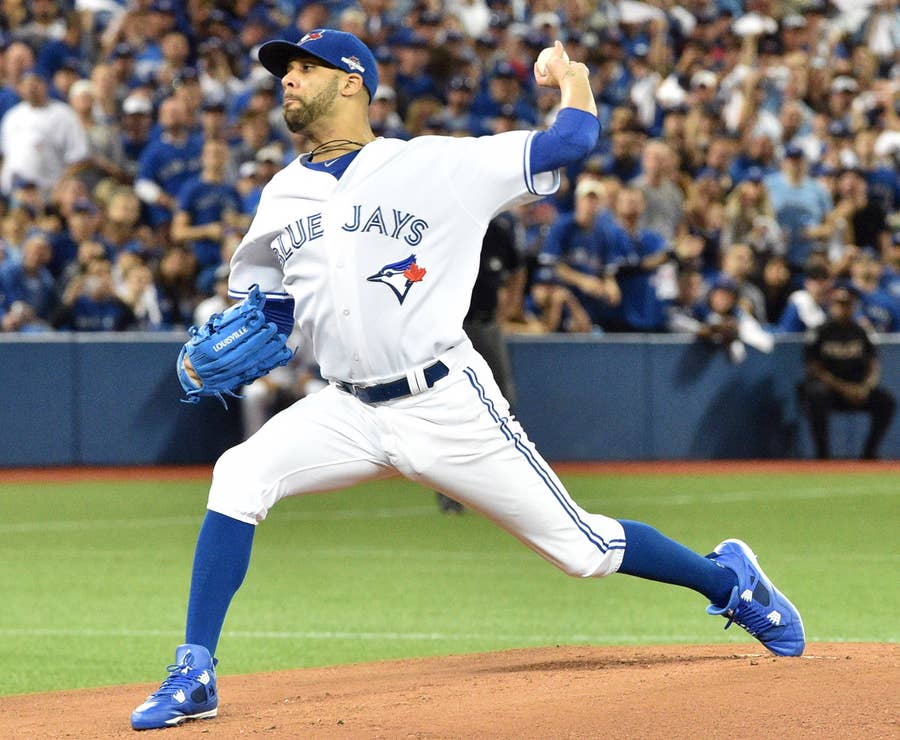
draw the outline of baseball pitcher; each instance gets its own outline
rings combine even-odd
[[[517,203],[551,194],[558,187],[558,168],[584,158],[596,144],[600,126],[586,66],[567,57],[560,41],[534,70],[537,84],[560,89],[562,110],[546,132],[518,131],[477,138],[425,136],[406,141],[375,138],[369,124],[368,107],[379,80],[372,52],[353,34],[318,28],[295,43],[271,40],[258,51],[261,63],[282,81],[284,118],[291,131],[304,133],[315,146],[276,174],[264,190],[255,216],[231,263],[230,292],[242,302],[193,332],[178,360],[178,373],[189,399],[225,394],[290,359],[286,339],[295,323],[312,348],[328,386],[273,417],[250,439],[224,453],[215,465],[206,515],[196,542],[185,637],[163,683],[130,717],[134,729],[159,728],[216,715],[218,703],[214,656],[227,609],[247,570],[255,528],[281,498],[331,490],[399,474],[444,493],[496,523],[565,573],[596,578],[619,572],[692,588],[710,600],[709,612],[742,626],[777,655],[800,655],[805,644],[800,614],[763,574],[751,549],[738,540],[725,540],[708,557],[695,553],[644,524],[589,513],[576,504],[512,415],[486,363],[461,329],[477,272],[483,235],[491,217]]]

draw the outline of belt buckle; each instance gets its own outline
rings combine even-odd
[[[369,392],[373,388],[378,386],[370,385],[363,385],[351,384],[352,391],[351,392],[354,397],[365,402]]]

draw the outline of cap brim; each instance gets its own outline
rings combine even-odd
[[[331,63],[318,55],[291,42],[277,40],[264,43],[258,50],[258,58],[264,68],[279,79],[284,77],[287,72],[290,61],[303,56],[312,57],[331,67]]]

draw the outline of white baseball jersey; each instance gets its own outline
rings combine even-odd
[[[333,381],[369,385],[406,377],[414,393],[380,403],[366,403],[334,383],[279,412],[247,440],[224,453],[216,463],[208,504],[210,510],[253,524],[263,521],[272,507],[284,497],[333,490],[400,473],[487,516],[565,572],[581,576],[604,576],[620,567],[625,545],[623,528],[617,520],[584,511],[574,501],[515,420],[488,367],[462,331],[487,223],[496,213],[520,201],[552,192],[559,184],[556,172],[534,176],[529,167],[530,132],[512,132],[485,138],[422,137],[410,141],[378,140],[365,146],[339,179],[295,161],[276,175],[264,191],[255,219],[232,260],[230,291],[239,298],[255,283],[272,299],[295,299],[295,318],[304,341],[310,341],[324,376]],[[429,387],[412,378],[439,359],[448,373]]]
[[[233,297],[243,297],[255,282],[269,298],[291,296],[295,302],[295,317],[305,341],[311,341],[324,378],[366,384],[397,377],[432,360],[464,339],[462,325],[477,274],[483,234],[492,216],[516,203],[551,193],[558,187],[558,173],[533,174],[529,167],[531,132],[520,131],[482,138],[420,137],[409,141],[379,139],[365,146],[340,179],[304,166],[299,158],[277,173],[264,190],[250,229],[233,257],[229,288]]]

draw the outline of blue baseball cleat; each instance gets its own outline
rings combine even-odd
[[[728,619],[725,630],[734,622],[759,640],[774,654],[784,656],[800,656],[805,648],[805,636],[801,617],[795,606],[782,594],[778,591],[759,566],[756,556],[747,544],[737,539],[728,539],[719,544],[708,557],[721,566],[729,568],[737,574],[738,584],[733,590],[728,604],[723,607],[712,605],[706,608],[709,615],[720,615]]]
[[[169,676],[164,680],[159,689],[148,697],[145,702],[136,708],[131,715],[132,728],[138,730],[171,727],[188,720],[212,718],[216,716],[218,699],[216,687],[215,664],[207,649],[199,645],[185,644],[176,649],[176,663],[168,666]]]

